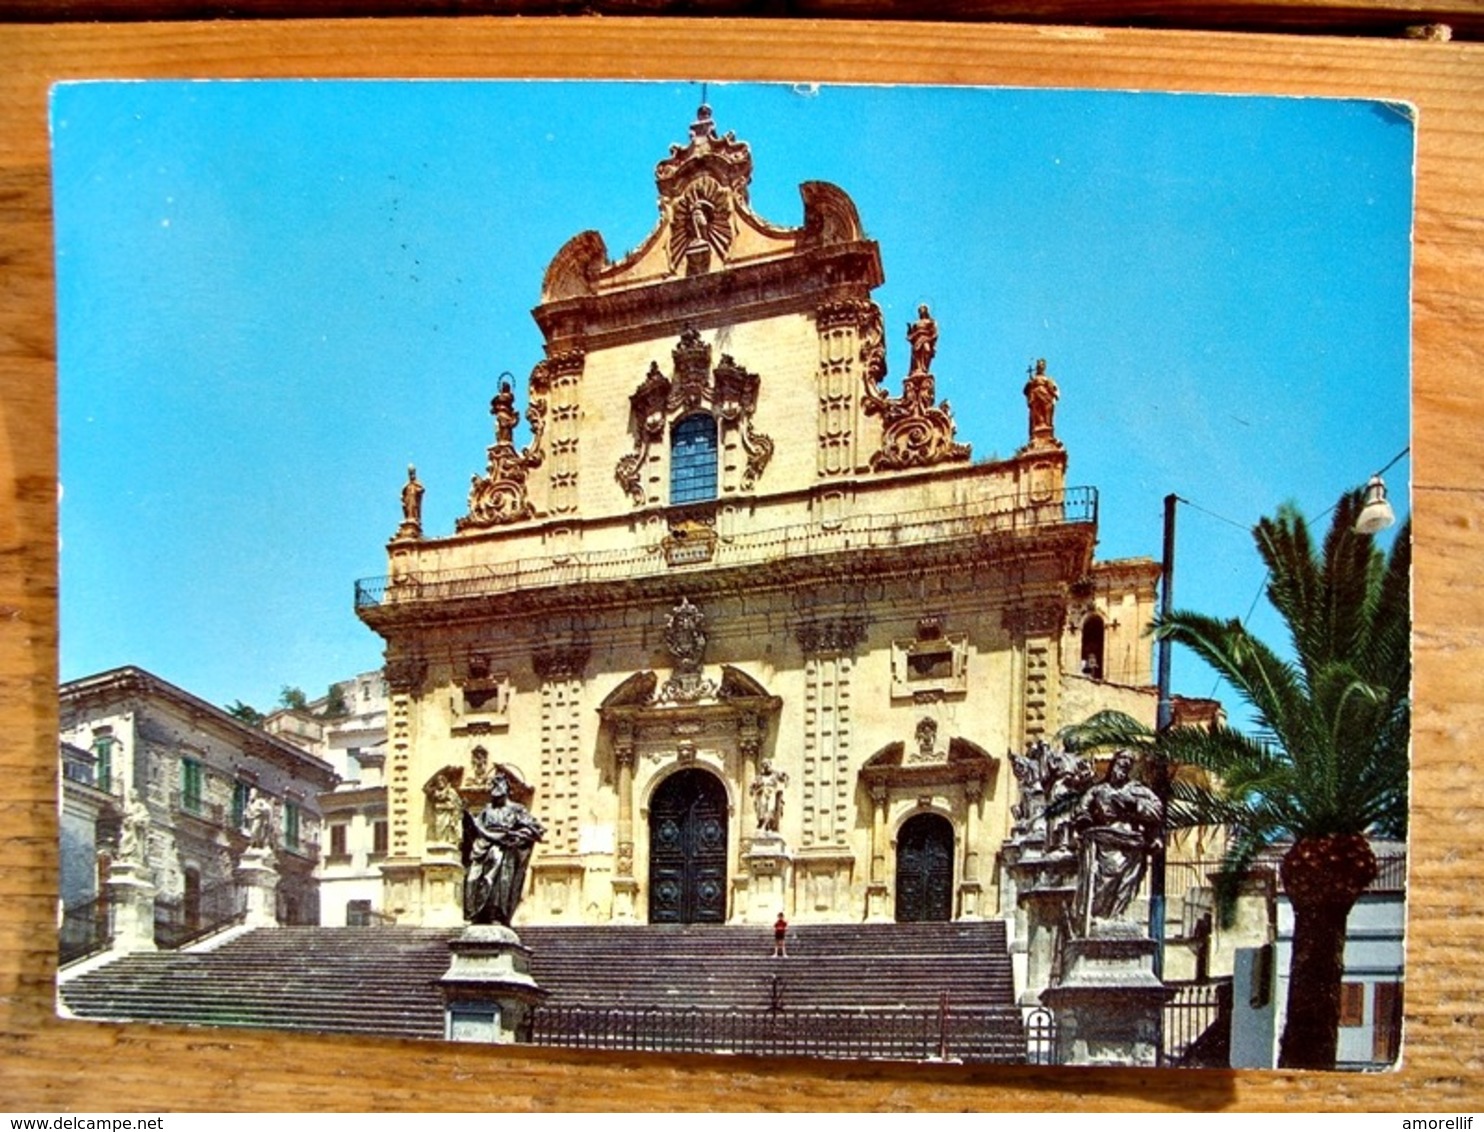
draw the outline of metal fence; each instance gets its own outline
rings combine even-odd
[[[1163,1031],[1159,1060],[1161,1065],[1195,1067],[1225,1067],[1229,1066],[1232,983],[1229,978],[1205,983],[1170,984],[1176,993],[1164,1006]]]
[[[64,910],[58,938],[58,960],[60,965],[69,964],[105,948],[111,943],[108,901],[106,897],[79,904]]]
[[[240,894],[231,882],[203,887],[198,899],[173,901],[157,899],[154,908],[155,943],[159,948],[169,950],[177,949],[225,927],[242,918],[243,910]]]
[[[707,561],[714,567],[741,566],[812,555],[919,546],[931,543],[1028,532],[1060,525],[1097,522],[1097,489],[1071,486],[1036,503],[1024,495],[1009,495],[937,508],[890,514],[853,516],[836,524],[807,523],[741,533],[718,540]],[[527,589],[627,579],[668,572],[670,565],[658,546],[580,552],[468,567],[358,580],[355,589],[356,608],[395,603],[476,597]]]
[[[809,1009],[748,1012],[700,1008],[622,1007],[543,1004],[532,1011],[531,1044],[572,1048],[656,1052],[695,1052],[831,1058],[1021,1064],[1029,1061],[1026,1034],[1018,1007],[855,1010]]]

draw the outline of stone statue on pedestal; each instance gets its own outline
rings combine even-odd
[[[249,839],[249,849],[268,850],[273,849],[274,821],[274,808],[271,800],[254,787],[244,811],[243,831]]]
[[[504,773],[496,771],[490,784],[490,802],[477,816],[463,811],[462,860],[465,868],[464,903],[465,920],[472,924],[498,924],[509,927],[522,896],[526,871],[535,843],[544,839],[544,828],[523,805],[511,799],[509,782]]]
[[[1081,853],[1078,883],[1077,920],[1087,929],[1095,922],[1128,920],[1128,910],[1145,874],[1148,856],[1157,843],[1163,827],[1164,807],[1156,793],[1132,779],[1134,756],[1127,749],[1116,752],[1104,780],[1086,791],[1077,806],[1071,824],[1077,834]]]
[[[778,833],[784,806],[784,791],[789,776],[784,772],[773,770],[770,760],[764,760],[760,766],[758,775],[751,787],[757,817],[757,833]]]

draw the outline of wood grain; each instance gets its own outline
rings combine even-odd
[[[1049,23],[1098,26],[1398,36],[1408,27],[1446,23],[1457,38],[1484,38],[1484,8],[1478,0],[0,0],[0,20],[47,22],[91,20],[197,20],[231,18],[344,18],[401,16],[545,16],[558,15],[825,18],[927,21]]]
[[[0,456],[0,817],[0,1108],[43,1111],[485,1109],[497,1101],[510,1109],[914,1110],[1471,1109],[1483,1099],[1481,985],[1484,793],[1475,761],[1484,729],[1484,593],[1477,568],[1484,546],[1480,433],[1484,414],[1484,47],[1402,41],[834,21],[512,20],[507,19],[0,26]],[[1419,111],[1415,292],[1416,726],[1405,1068],[1386,1075],[957,1069],[733,1059],[608,1056],[263,1033],[63,1022],[53,1016],[56,849],[56,431],[46,95],[56,79],[168,76],[512,76],[693,77],[699,71],[718,79],[968,83],[1334,95],[1409,100]]]

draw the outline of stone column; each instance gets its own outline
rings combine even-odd
[[[112,935],[111,948],[117,953],[157,950],[154,931],[154,903],[156,891],[144,867],[132,860],[115,860],[110,867],[106,884],[110,911]]]
[[[981,916],[982,887],[979,876],[979,814],[983,792],[983,780],[973,779],[964,783],[965,808],[964,837],[965,848],[963,876],[960,888],[960,919],[968,921],[979,920]]]
[[[892,919],[887,910],[886,857],[886,813],[888,797],[885,786],[872,787],[872,825],[870,879],[867,894],[867,913],[866,918],[868,922],[885,922]]]
[[[502,925],[469,925],[460,936],[450,941],[451,965],[438,984],[445,1003],[445,1038],[456,1041],[508,1044],[529,1039],[532,1008],[546,995],[529,974],[530,953],[513,930]]]
[[[633,781],[635,758],[632,723],[620,723],[615,747],[616,785],[618,808],[617,835],[617,856],[612,884],[613,896],[612,919],[618,922],[631,923],[637,920],[637,882],[634,877]]]

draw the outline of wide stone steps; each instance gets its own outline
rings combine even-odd
[[[519,933],[532,954],[532,972],[553,1007],[694,1008],[750,1014],[772,1010],[855,1011],[932,1010],[946,1000],[953,1010],[1001,1010],[1014,1017],[1012,981],[1001,923],[913,925],[808,925],[789,930],[788,958],[774,958],[771,929],[727,926],[643,927],[526,927]],[[152,953],[125,957],[67,982],[59,991],[66,1008],[78,1016],[209,1025],[254,1026],[436,1038],[443,1034],[442,1000],[437,985],[449,964],[448,942],[458,931],[387,926],[367,928],[282,928],[251,931],[208,952]]]

